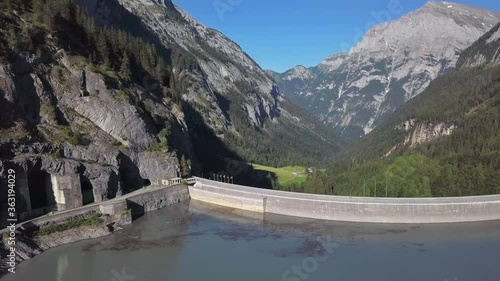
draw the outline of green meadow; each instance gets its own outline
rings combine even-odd
[[[284,187],[292,185],[300,185],[304,184],[307,178],[305,171],[305,167],[297,166],[289,166],[280,168],[276,168],[257,164],[250,164],[255,168],[253,169],[270,172],[276,175],[279,185]]]

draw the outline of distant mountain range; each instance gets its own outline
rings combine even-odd
[[[500,21],[500,14],[492,11],[453,3],[431,1],[421,8],[404,16],[398,20],[378,25],[370,29],[360,42],[348,52],[332,55],[317,66],[308,68],[301,66],[297,66],[281,74],[271,71],[266,72],[275,79],[282,92],[294,102],[318,116],[322,122],[331,126],[342,136],[348,139],[356,139],[370,132],[394,111],[424,90],[432,80],[444,74],[454,67],[459,57],[460,53]]]

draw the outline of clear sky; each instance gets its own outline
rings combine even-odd
[[[329,0],[173,0],[174,4],[184,9],[204,25],[219,30],[236,42],[263,68],[283,72],[297,65],[312,66],[316,65],[328,56],[347,49],[357,43],[368,26],[397,18],[424,5],[428,0],[347,0],[341,1]],[[454,2],[500,11],[500,0],[458,0]]]

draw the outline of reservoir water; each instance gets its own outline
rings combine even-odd
[[[321,221],[252,213],[190,201],[148,214],[124,229],[110,236],[55,248],[19,265],[16,274],[5,275],[0,281],[164,281],[246,281],[313,280],[332,281],[336,280],[379,281],[500,281],[500,222],[432,225],[380,225]]]

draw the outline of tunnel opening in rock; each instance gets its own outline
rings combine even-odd
[[[143,179],[143,186],[146,187],[151,186],[152,183],[151,182],[149,179]]]
[[[82,176],[80,177],[80,181],[82,196],[82,203],[83,205],[87,205],[95,202],[94,194],[93,191],[93,187],[90,181]]]
[[[56,205],[56,200],[52,188],[52,182],[50,174],[46,172],[42,171],[32,171],[28,176],[28,185],[29,193],[31,204],[32,215],[34,216],[41,215],[45,214],[53,210]]]
[[[119,164],[119,170],[120,180],[122,188],[123,193],[126,194],[134,191],[139,189],[143,187],[143,179],[140,175],[139,169],[129,157],[122,153],[118,156]]]
[[[120,178],[117,173],[113,172],[111,174],[108,182],[107,189],[104,196],[109,200],[114,198],[117,196],[121,196],[122,192],[120,184]]]

